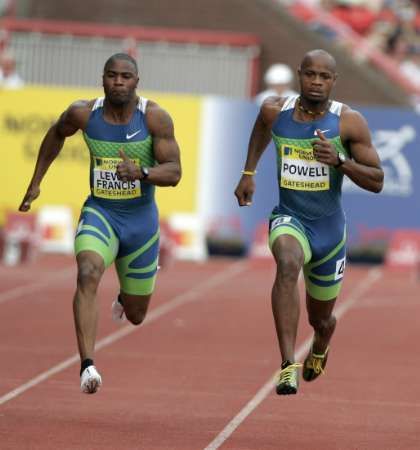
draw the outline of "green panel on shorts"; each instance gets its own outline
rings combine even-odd
[[[330,259],[338,253],[346,242],[346,233],[345,231],[342,239],[336,247],[332,250],[326,256],[320,260],[313,263],[309,264],[309,269],[320,266],[321,265],[325,262]],[[316,278],[317,276],[315,275],[311,275]]]
[[[137,279],[126,277],[119,277],[120,281],[121,289],[122,292],[131,295],[149,295],[153,293],[155,286],[156,276],[156,272],[151,278],[143,279]],[[155,266],[157,268],[157,258]]]
[[[318,286],[312,283],[306,275],[305,272],[305,284],[307,292],[314,298],[318,300],[325,301],[332,300],[337,297],[341,289],[342,281],[338,281],[337,283],[333,285],[328,287]]]
[[[346,232],[345,232],[341,241],[330,253],[320,260],[306,265],[304,268],[305,283],[307,292],[314,298],[318,300],[325,301],[331,300],[337,297],[342,287],[342,278],[332,285],[327,287],[315,285],[310,279],[309,276],[320,281],[334,281],[335,277],[335,272],[329,275],[318,275],[313,273],[312,269],[317,267],[323,264],[336,255],[342,248],[346,241]]]
[[[280,225],[270,232],[269,239],[269,246],[271,251],[275,240],[281,235],[290,235],[296,238],[300,244],[304,253],[304,264],[311,260],[312,254],[309,243],[305,235],[297,228],[289,224],[285,225]]]
[[[156,272],[158,264],[158,257],[150,265],[140,268],[130,268],[129,266],[131,262],[151,247],[159,237],[159,229],[144,245],[134,252],[121,258],[118,258],[115,262],[122,292],[131,295],[149,295],[154,291],[156,276]],[[147,273],[153,271],[153,275],[150,278],[140,279],[133,278],[125,276],[129,273]]]
[[[77,234],[75,240],[74,246],[76,255],[83,251],[92,251],[102,256],[105,267],[109,267],[113,263],[118,251],[118,240],[113,230],[103,215],[93,208],[88,207],[84,207],[81,212],[89,212],[99,217],[110,234],[109,238],[97,228],[87,224],[83,224],[78,228],[77,233],[81,231],[93,231],[102,237],[107,243],[104,242],[97,237],[91,234]]]

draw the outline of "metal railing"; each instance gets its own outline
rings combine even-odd
[[[219,43],[215,32],[212,39],[204,38],[197,32],[194,41],[194,33],[172,40],[161,40],[141,33],[137,36],[133,35],[134,29],[114,27],[114,33],[109,32],[112,27],[102,27],[96,25],[92,28],[74,29],[74,35],[68,27],[63,27],[64,34],[60,34],[60,24],[56,23],[55,27],[37,26],[28,21],[22,26],[22,21],[15,20],[2,24],[10,30],[10,39],[9,46],[15,55],[20,73],[27,83],[50,85],[96,87],[101,85],[102,68],[106,59],[114,53],[124,51],[128,37],[135,43],[129,50],[138,56],[141,88],[145,90],[202,94],[211,94],[235,97],[248,97],[254,94],[256,87],[259,47],[256,40],[252,41],[249,35],[243,39],[243,45],[236,38],[231,42],[221,34]],[[169,38],[163,34],[163,39]]]

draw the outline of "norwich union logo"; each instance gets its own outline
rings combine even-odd
[[[388,195],[405,197],[413,194],[413,173],[409,163],[403,153],[404,148],[416,139],[416,130],[412,126],[406,125],[397,130],[377,130],[372,133],[372,139],[380,157],[385,176],[384,183],[383,193]],[[353,182],[346,178],[343,185],[345,191],[349,191],[362,190],[356,186]]]

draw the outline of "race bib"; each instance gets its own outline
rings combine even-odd
[[[120,158],[110,158],[94,157],[93,180],[93,194],[97,197],[109,199],[130,199],[142,196],[141,195],[140,180],[130,181],[122,181],[117,178],[116,169],[117,165],[123,160]],[[140,165],[140,159],[131,159],[136,165]]]
[[[330,183],[329,166],[323,163],[318,162],[314,157],[312,148],[304,148],[288,145],[283,145],[280,149],[281,155],[281,179],[280,183],[281,187],[289,189],[307,191],[321,191],[330,189]]]

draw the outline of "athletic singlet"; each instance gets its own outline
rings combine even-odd
[[[134,112],[129,123],[123,125],[111,124],[105,121],[103,115],[104,96],[96,100],[83,135],[90,152],[90,182],[91,196],[103,207],[118,210],[132,209],[142,205],[148,204],[154,201],[154,185],[143,183],[139,180],[131,181],[120,181],[116,175],[116,167],[121,160],[119,153],[120,148],[137,166],[153,166],[155,162],[152,139],[146,124],[145,115],[147,99],[139,97],[138,106]]]
[[[318,138],[315,129],[320,129],[326,138],[334,144],[337,151],[348,155],[348,152],[343,145],[340,138],[339,126],[342,104],[333,100],[328,110],[320,119],[308,122],[298,122],[292,117],[298,96],[287,98],[272,128],[272,135],[276,147],[279,188],[279,210],[302,218],[313,219],[331,215],[341,209],[341,191],[343,174],[332,167],[317,161],[314,157],[311,143]]]

